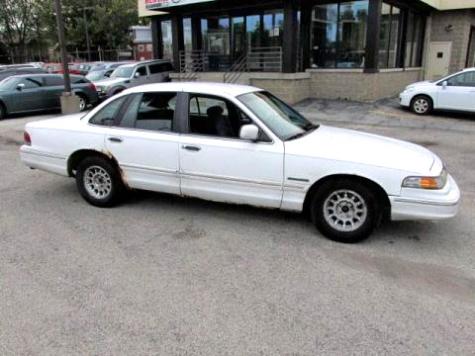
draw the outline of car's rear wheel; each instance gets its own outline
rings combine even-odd
[[[419,115],[426,115],[430,113],[432,111],[433,107],[432,100],[427,96],[423,95],[419,95],[414,98],[411,103],[411,110],[415,113]]]
[[[4,106],[1,102],[0,105],[0,120],[3,120],[6,116],[6,111]]]
[[[79,99],[79,109],[81,112],[86,110],[88,106],[88,102],[86,97],[84,95],[78,94],[77,95]]]
[[[339,179],[335,181],[329,181],[323,184],[317,191],[312,200],[311,209],[311,214],[313,221],[320,232],[327,237],[332,240],[345,243],[354,243],[362,241],[369,237],[373,231],[378,220],[378,203],[375,194],[364,184],[358,180],[346,179]]]
[[[120,174],[113,164],[105,158],[101,157],[88,157],[81,161],[78,166],[76,172],[76,180],[78,189],[83,198],[91,204],[100,207],[110,207],[116,205],[119,201],[124,189],[123,183]]]

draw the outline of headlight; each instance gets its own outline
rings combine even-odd
[[[444,168],[440,176],[436,177],[409,177],[405,178],[402,184],[402,187],[407,188],[425,189],[432,190],[436,190],[441,189],[446,185],[448,173]]]

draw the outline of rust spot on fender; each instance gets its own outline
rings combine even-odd
[[[109,150],[102,150],[101,153],[102,153],[108,157],[108,158],[114,162],[116,166],[121,177],[121,179],[124,185],[127,189],[131,189],[128,183],[127,177],[125,172],[123,171],[118,162],[113,155]]]

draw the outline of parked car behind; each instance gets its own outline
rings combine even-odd
[[[17,68],[1,70],[0,73],[0,81],[6,78],[17,75],[30,74],[38,74],[47,73],[44,69],[40,68],[28,67],[23,67],[21,68]]]
[[[10,114],[48,110],[60,108],[60,96],[64,89],[64,81],[62,75],[54,74],[29,74],[27,75],[13,76],[5,79],[0,82],[0,120]],[[72,91],[80,98],[80,110],[83,111],[90,105],[95,106],[98,101],[98,97],[95,86],[89,81],[85,77],[71,75]]]
[[[475,68],[469,68],[435,81],[427,81],[419,82],[409,85],[405,89],[400,95],[400,104],[404,107],[408,107],[415,113],[419,115],[424,115],[429,114],[434,109],[475,112]]]
[[[153,60],[149,61],[145,61],[132,63],[120,66],[110,75],[110,78],[95,82],[93,83],[95,84],[101,99],[113,96],[128,88],[144,84],[153,83],[166,82],[170,81],[169,75],[173,70],[172,64],[166,60]]]
[[[97,63],[92,66],[90,70],[86,76],[87,79],[93,82],[95,82],[103,80],[109,78],[113,71],[117,68],[122,65],[127,64],[127,62],[103,62],[101,63]]]

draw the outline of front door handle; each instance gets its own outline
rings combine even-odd
[[[117,143],[121,143],[123,141],[122,138],[116,137],[110,137],[107,139],[111,142]]]
[[[183,145],[182,148],[183,149],[190,151],[197,152],[201,150],[201,148],[196,146],[188,145]]]

